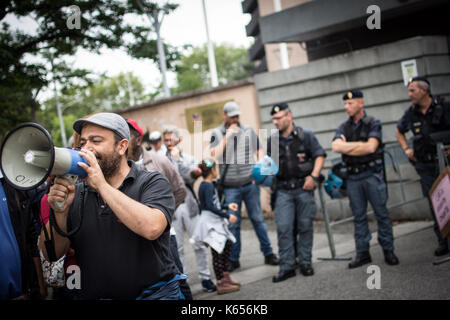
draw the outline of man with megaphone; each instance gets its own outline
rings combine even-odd
[[[121,116],[113,113],[98,113],[87,118],[75,121],[73,128],[81,137],[81,149],[80,154],[88,164],[79,161],[78,164],[87,174],[85,181],[74,186],[58,176],[50,189],[48,201],[55,214],[55,222],[63,234],[72,230],[79,225],[79,231],[67,238],[54,231],[54,239],[56,256],[60,257],[66,252],[69,245],[74,249],[80,272],[81,284],[81,298],[89,299],[182,299],[179,288],[179,280],[187,277],[179,274],[169,252],[169,229],[175,205],[172,190],[166,178],[158,172],[148,172],[140,168],[132,161],[127,161],[127,151],[130,135],[128,124]],[[41,240],[40,247],[46,255],[46,249]],[[55,204],[65,202],[61,208]],[[51,231],[48,223],[47,232]]]

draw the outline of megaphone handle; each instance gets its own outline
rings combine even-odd
[[[78,175],[68,174],[62,177],[71,185],[74,185],[78,179]],[[55,207],[60,210],[63,208],[65,203],[67,199],[67,195],[66,194],[66,198],[64,201],[60,202],[55,202]]]

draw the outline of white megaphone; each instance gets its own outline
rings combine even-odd
[[[77,165],[78,162],[83,162],[88,165],[87,161],[75,150],[54,147],[52,139],[47,130],[38,124],[34,123],[25,123],[16,127],[9,132],[4,140],[0,150],[0,167],[4,177],[9,184],[18,189],[23,190],[29,190],[37,187],[46,181],[47,177],[51,175],[62,176],[71,184],[75,184],[78,178],[83,178],[87,175],[83,168]],[[60,209],[64,206],[65,201],[54,203]]]

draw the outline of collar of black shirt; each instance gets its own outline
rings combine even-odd
[[[430,94],[431,99],[431,103],[430,107],[427,110],[427,114],[433,112],[434,108],[436,105],[436,97],[431,95]],[[418,113],[419,114],[423,115],[422,111],[421,110],[419,105],[414,105],[413,108],[414,112]]]
[[[353,117],[349,117],[348,121],[351,123],[354,128],[361,124],[363,119],[367,116],[367,113],[364,111],[363,117],[356,123],[353,121]]]

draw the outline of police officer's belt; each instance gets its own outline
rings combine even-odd
[[[305,179],[295,179],[283,180],[277,179],[277,188],[280,189],[292,190],[300,188],[302,188],[305,182]]]
[[[378,160],[371,161],[365,164],[360,164],[349,166],[347,166],[347,170],[349,174],[358,174],[365,171],[370,170],[374,168],[378,165],[382,165],[382,160],[380,159],[376,159]]]

